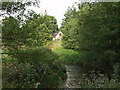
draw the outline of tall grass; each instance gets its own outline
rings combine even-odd
[[[64,49],[62,46],[62,42],[58,40],[59,41],[54,41],[48,42],[46,46],[44,46],[50,49],[56,54],[58,55],[57,63],[58,62],[62,64],[78,64],[79,60],[80,61],[78,52],[77,52],[73,50],[68,49]]]
[[[73,50],[67,49],[59,48],[52,51],[57,54],[59,58],[59,61],[63,64],[76,64],[74,65],[80,64],[77,62],[80,62],[79,55],[79,53]]]
[[[52,41],[48,42],[45,46],[47,48],[51,49],[53,51],[59,48],[62,48],[62,44],[61,46],[62,42],[60,41]]]

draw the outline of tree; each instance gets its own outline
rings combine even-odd
[[[39,5],[40,1],[38,0],[33,0],[35,1],[28,0],[30,1],[23,1],[19,2],[21,1],[11,2],[13,1],[9,2],[6,2],[2,1],[2,7],[0,16],[11,15],[17,13],[21,14],[19,13],[25,13],[23,12],[27,9],[24,7],[29,6],[33,6],[31,5],[39,7]]]
[[[76,8],[72,7],[73,8],[68,8],[68,9],[64,16],[66,17],[64,18],[62,24],[61,29],[64,34],[63,39],[63,47],[67,49],[72,49],[77,50],[78,48],[78,42],[75,40],[79,37],[77,37],[78,35],[77,31],[78,32],[77,24],[78,26],[78,20],[76,19],[77,15],[77,13]]]
[[[57,23],[55,18],[53,16],[45,15],[35,15],[34,12],[32,16],[34,17],[28,17],[28,21],[27,19],[25,26],[24,24],[23,29],[24,29],[31,33],[30,36],[31,34],[31,39],[28,40],[34,40],[30,42],[34,42],[35,45],[35,42],[38,46],[43,45],[45,45],[47,42],[52,40],[52,36],[53,32],[56,32],[54,31],[58,30],[58,25],[55,23]]]
[[[21,39],[24,39],[20,37],[21,35],[21,30],[19,26],[19,22],[11,16],[10,17],[3,19],[2,28],[2,34],[3,38],[2,42],[3,40],[3,44],[5,47],[9,47],[9,46],[13,48],[15,48],[19,47],[20,44],[21,46],[22,42],[20,41],[24,41]]]
[[[120,32],[119,28],[120,28],[119,24],[120,16],[119,18],[120,13],[119,11],[120,7],[120,3],[103,3],[97,2],[95,3],[84,3],[82,4],[77,16],[78,17],[75,17],[77,21],[77,27],[78,30],[73,33],[78,33],[78,37],[77,38],[73,38],[79,43],[75,45],[77,45],[80,56],[81,62],[77,62],[79,63],[86,67],[97,69],[104,72],[105,73],[110,77],[111,72],[113,71],[113,67],[112,67],[115,62],[120,62],[120,58],[119,60],[120,54],[120,47],[119,49],[120,41]],[[69,31],[65,33],[68,33],[69,38],[73,36],[70,33],[76,29],[71,29],[76,27],[68,28],[68,27],[64,29]],[[71,43],[69,43],[69,47],[75,47],[73,48],[77,47]],[[66,40],[64,36],[63,38],[64,42],[68,42],[68,37]],[[72,26],[71,19],[66,22],[67,23],[71,23]],[[107,69],[107,73],[106,71]]]
[[[53,31],[51,32],[54,32],[58,30],[57,20],[56,20],[54,16],[50,16],[46,14],[44,17],[44,22],[48,28],[49,29]]]
[[[10,50],[10,51],[12,50],[14,52],[20,49],[25,48],[36,47],[37,45],[37,47],[45,45],[47,42],[52,40],[52,33],[57,30],[57,28],[56,19],[52,16],[46,15],[42,16],[44,15],[39,15],[37,14],[33,11],[29,11],[26,18],[25,22],[21,25],[21,23],[19,19],[16,19],[11,16],[9,17],[5,17],[7,18],[3,19],[3,24],[2,28],[3,34],[3,43],[4,47]]]

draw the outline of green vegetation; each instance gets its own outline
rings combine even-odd
[[[61,46],[62,42],[58,40],[59,41],[51,41],[46,44],[45,47],[51,49],[53,51],[57,49],[62,48],[62,44]]]
[[[17,58],[14,57],[10,58],[12,57],[3,58],[3,87],[6,88],[10,87],[11,88],[16,88],[20,87],[24,88],[26,87],[31,88],[35,88],[37,83],[39,83],[41,84],[36,87],[42,88],[41,87],[45,88],[44,87],[48,88],[53,87],[57,87],[58,83],[62,80],[64,80],[65,75],[64,75],[65,70],[63,66],[56,61],[58,57],[57,56],[57,55],[51,52],[51,50],[42,47],[32,48],[19,51],[16,55]],[[46,82],[47,80],[47,84]]]
[[[57,54],[61,63],[66,64],[73,64],[77,65],[78,61],[80,61],[78,52],[76,52],[73,50],[66,49],[60,48],[57,49],[53,51],[53,52]]]
[[[5,2],[2,5],[2,15],[4,18],[2,22],[2,39],[3,43],[2,50],[2,58],[3,62],[2,67],[3,75],[3,88],[50,88],[65,87],[63,84],[65,83],[66,77],[65,65],[75,65],[82,66],[88,69],[88,72],[84,80],[80,83],[81,87],[86,88],[119,88],[120,76],[120,29],[119,31],[120,25],[119,26],[120,16],[120,11],[119,13],[120,6],[120,2],[116,3],[103,3],[99,2],[78,4],[79,9],[78,10],[74,7],[67,9],[69,10],[65,13],[65,17],[63,20],[60,30],[64,33],[62,41],[52,41],[52,34],[60,29],[58,29],[57,21],[54,17],[46,14],[42,15],[43,14],[36,14],[33,10],[26,11],[25,6],[29,6],[33,5],[37,6],[37,2],[33,3],[21,2],[17,3]],[[17,12],[19,14],[14,16],[13,14]],[[92,70],[95,72],[91,74]]]
[[[58,56],[53,52],[49,49],[44,47],[46,43],[52,40],[52,33],[58,30],[57,22],[55,18],[46,14],[44,15],[36,14],[34,11],[30,10],[26,12],[28,13],[23,13],[25,8],[24,5],[26,6],[27,5],[20,2],[21,3],[15,3],[7,2],[9,3],[3,3],[3,8],[8,8],[9,10],[10,5],[14,8],[14,7],[18,7],[19,5],[20,4],[20,8],[21,10],[16,10],[12,12],[10,12],[6,9],[2,9],[4,15],[9,15],[3,19],[2,28],[2,34],[3,38],[2,39],[3,43],[2,52],[2,58],[3,62],[2,66],[3,82],[3,88],[55,88],[57,87],[59,83],[64,81],[66,76],[65,73],[65,69],[63,65],[57,62],[58,58]],[[11,15],[17,11],[21,14],[14,16]],[[20,18],[22,13],[24,19]],[[21,12],[22,9],[23,12]]]
[[[110,80],[107,78],[108,77],[103,74],[98,73],[100,74],[98,75],[96,75],[93,73],[91,74],[90,75],[92,79],[88,78],[85,77],[88,77],[84,75],[85,79],[81,82],[78,82],[81,88],[120,88],[118,81],[115,80],[117,79],[112,79]]]
[[[119,30],[120,26],[118,21],[120,20],[119,16],[120,14],[118,11],[120,8],[120,2],[116,3],[112,3],[108,2],[107,3],[97,2],[91,3],[87,2],[89,3],[83,3],[79,5],[79,10],[77,10],[74,7],[69,9],[68,10],[65,15],[65,18],[62,23],[61,30],[62,30],[64,34],[63,39],[63,47],[67,49],[71,49],[75,50],[79,52],[79,59],[78,63],[83,66],[87,68],[92,68],[90,69],[98,70],[105,74],[111,79],[112,77],[113,70],[113,66],[117,63],[119,63],[120,61],[119,56],[120,58],[120,47],[119,49],[120,42],[120,38],[119,34],[120,34]]]
[[[62,46],[62,42],[58,40],[59,41],[52,41],[46,44],[48,45],[44,46],[50,49],[56,54],[58,55],[58,59],[57,62],[58,62],[65,65],[68,64],[76,64],[74,65],[80,64],[77,62],[80,62],[79,59],[80,61],[79,57],[79,53],[76,51],[68,49],[64,49]]]

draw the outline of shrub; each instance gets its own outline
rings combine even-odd
[[[120,63],[116,63],[116,65],[115,63],[113,67],[114,69],[114,74],[113,75],[114,79],[116,79],[119,83],[120,81]]]
[[[53,53],[48,49],[42,47],[38,48],[39,47],[35,48],[23,50],[18,51],[16,55],[18,57],[12,59],[17,59],[13,61],[8,59],[7,62],[3,63],[3,88],[34,88],[36,87],[40,88],[44,88],[57,87],[59,81],[63,79],[65,74],[65,70],[63,66],[55,59],[57,59],[57,55]],[[4,60],[5,62],[5,59]]]
[[[54,61],[57,57],[54,53],[50,52],[52,51],[48,49],[43,47],[39,47],[35,48],[32,48],[18,51],[16,55],[16,56],[18,60],[18,62],[22,63],[20,62],[24,63],[23,62],[29,63],[36,64],[40,62],[46,63],[50,63]]]
[[[116,79],[111,79],[109,82],[109,79],[103,74],[99,73],[99,75],[91,74],[90,75],[92,79],[88,78],[84,79],[84,81],[80,82],[79,83],[80,87],[83,88],[120,88],[119,84],[120,83],[115,80]]]

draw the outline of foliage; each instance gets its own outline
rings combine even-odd
[[[38,46],[42,46],[46,44],[47,42],[52,40],[52,34],[56,29],[57,31],[57,27],[56,20],[54,17],[47,15],[38,15],[34,12],[33,11],[29,12],[29,14],[27,18],[26,16],[26,20],[21,27],[21,21],[18,19],[20,18],[16,19],[15,18],[11,16],[9,17],[5,17],[7,18],[3,19],[2,27],[3,41],[4,49],[8,49],[10,53],[8,54],[12,54],[16,51],[23,48],[34,47]]]
[[[6,2],[2,1],[2,7],[1,11],[2,11],[0,15],[1,16],[5,16],[6,14],[9,15],[17,13],[24,13],[25,9],[26,11],[26,6],[31,6],[31,5],[39,7],[38,6],[39,2],[40,4],[39,0],[29,1],[31,0],[27,1],[22,2],[24,1],[18,2],[20,1],[14,2],[10,1],[12,2]]]
[[[88,78],[87,79],[86,77],[83,81],[79,82],[80,87],[83,88],[120,88],[119,85],[119,81],[118,83],[115,79],[111,79],[109,82],[109,79],[103,74],[98,73],[100,74],[98,75],[96,75],[91,73],[90,75],[92,79]],[[85,75],[83,76],[85,77]]]
[[[66,49],[60,48],[57,49],[53,51],[53,52],[57,54],[59,58],[60,59],[58,59],[60,63],[65,65],[68,64],[76,64],[74,65],[80,64],[77,62],[80,62],[79,55],[79,53],[73,50]]]
[[[58,30],[57,20],[56,20],[54,16],[50,16],[46,14],[43,18],[44,18],[44,22],[50,31],[51,29],[52,31],[52,33]]]
[[[23,50],[19,50],[16,54],[16,56],[18,60],[18,62],[23,63],[21,62],[26,63],[31,63],[32,65],[32,63],[36,64],[40,62],[49,63],[50,61],[50,65],[52,61],[53,63],[54,59],[56,59],[54,54],[50,54],[52,53],[51,50],[48,49],[43,47],[37,47],[35,48],[30,48]]]
[[[57,55],[53,53],[48,49],[41,47],[40,48],[36,48],[23,50],[19,51],[17,55],[19,56],[16,58],[4,58],[3,69],[3,88],[36,88],[34,87],[40,88],[44,88],[57,87],[58,83],[63,79],[64,79],[65,74],[64,76],[65,71],[63,66],[57,62]],[[16,60],[13,60],[14,59]]]
[[[51,87],[56,88],[58,85],[58,83],[66,78],[64,64],[70,64],[81,65],[90,68],[94,70],[99,70],[107,76],[102,75],[92,76],[92,80],[86,80],[79,83],[84,86],[80,87],[103,88],[117,88],[120,77],[119,65],[120,59],[120,29],[119,31],[120,25],[119,26],[120,17],[120,13],[119,11],[120,7],[120,3],[102,3],[98,2],[92,3],[82,3],[82,5],[78,4],[79,8],[78,12],[75,7],[69,8],[65,15],[65,18],[62,23],[61,30],[64,33],[62,47],[60,42],[48,42],[52,40],[52,34],[59,29],[56,20],[53,16],[37,14],[33,11],[28,11],[25,15],[25,6],[31,5],[31,3],[25,3],[17,2],[19,3],[9,2],[3,2],[2,10],[3,14],[7,13],[8,17],[4,17],[2,25],[2,29],[3,53],[7,55],[3,55],[3,88],[23,88],[27,87],[32,88],[38,87],[39,88],[49,88]],[[14,17],[11,15],[19,12],[19,14]],[[25,16],[25,20],[21,19],[22,14],[24,18]],[[114,70],[113,66],[117,66]],[[52,51],[48,49],[47,48],[53,49]],[[48,44],[49,45],[45,46],[47,42]],[[112,74],[114,71],[114,75]]]
[[[78,25],[77,21],[79,20],[76,19],[77,13],[76,8],[72,7],[74,8],[68,8],[68,10],[65,14],[64,17],[65,15],[65,20],[64,18],[62,24],[61,28],[60,28],[63,33],[64,33],[62,42],[63,42],[62,46],[67,49],[72,49],[77,50],[79,48],[77,39],[78,37],[78,32],[77,34],[78,30],[77,25]]]
[[[61,46],[62,42],[58,40],[59,41],[51,41],[46,44],[45,47],[51,49],[53,51],[59,48],[62,48],[62,44]]]
[[[119,63],[118,63],[114,65],[113,70],[114,68],[114,73],[112,74],[112,78],[109,80],[108,76],[104,74],[99,71],[89,71],[89,73],[87,74],[83,74],[83,81],[79,82],[78,82],[81,88],[120,88],[120,84],[119,86],[120,82],[119,80],[120,74]]]
[[[7,14],[8,16],[3,19],[2,28],[2,33],[3,39],[2,37],[3,45],[2,55],[3,61],[3,88],[33,88],[37,87],[38,88],[42,88],[57,87],[57,86],[59,82],[60,81],[65,79],[65,68],[59,63],[57,61],[58,58],[56,54],[52,53],[51,50],[42,47],[47,43],[47,42],[52,40],[52,33],[59,29],[58,28],[57,22],[55,18],[46,14],[45,15],[37,14],[34,11],[30,10],[25,13],[25,7],[30,5],[34,3],[26,3],[16,2],[18,3],[10,2],[3,2],[3,7],[2,11],[4,15]],[[15,12],[17,14],[14,17],[12,16]]]
[[[66,21],[63,21],[63,26],[65,26],[61,29],[64,31],[63,43],[64,41],[63,45],[65,48],[69,48],[71,49],[78,50],[79,52],[80,57],[78,58],[82,59],[78,62],[87,67],[92,67],[100,70],[107,74],[110,78],[110,76],[113,71],[113,64],[120,61],[119,56],[120,58],[120,54],[119,41],[120,41],[119,34],[119,28],[120,28],[118,24],[119,24],[120,16],[119,18],[120,13],[119,12],[120,6],[119,2],[117,3],[112,3],[108,2],[106,3],[97,2],[93,3],[83,3],[80,8],[77,12],[75,12],[71,10],[72,14],[74,17],[70,16],[69,16],[69,20],[67,16],[65,18]],[[74,18],[77,24],[78,25],[74,26],[76,24],[72,22]],[[76,42],[72,42],[73,39]],[[69,14],[69,12],[67,12],[68,16]],[[74,16],[74,14],[77,14],[77,15]],[[72,41],[70,42],[68,41]],[[107,69],[107,73],[106,71]],[[74,34],[75,33],[77,34]]]
[[[113,76],[116,81],[119,82],[120,82],[120,63],[118,63],[114,64],[114,65],[113,69],[114,67],[114,72]]]
[[[78,64],[76,65],[80,64],[77,62],[80,62],[81,58],[80,60],[79,53],[78,52],[70,49],[64,49],[61,44],[63,43],[60,41],[51,41],[50,43],[49,41],[45,47],[51,49],[52,51],[53,52],[58,55],[58,59],[57,62],[63,65],[70,64]]]
[[[24,44],[26,37],[25,38],[26,34],[25,36],[26,33],[23,33],[23,32],[20,27],[19,24],[18,20],[17,20],[10,16],[11,17],[9,17],[5,19],[3,19],[2,28],[2,34],[3,40],[2,38],[3,44],[4,46],[8,48],[10,47],[11,48],[20,48],[20,46]]]
[[[24,31],[25,30],[27,29],[28,33],[30,33],[31,38],[29,40],[35,44],[32,45],[38,46],[42,46],[46,44],[47,42],[52,40],[52,36],[53,32],[55,32],[57,29],[58,28],[56,19],[52,16],[46,15],[42,16],[44,15],[36,15],[33,13],[31,13],[33,17],[30,16],[26,21],[26,23],[23,27]],[[30,43],[29,45],[31,45]]]

